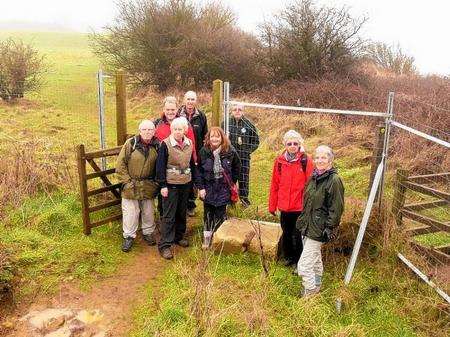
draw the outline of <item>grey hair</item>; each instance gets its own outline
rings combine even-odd
[[[231,111],[232,110],[236,108],[241,108],[242,112],[244,110],[244,106],[241,104],[236,104],[232,105]]]
[[[168,96],[164,98],[163,102],[164,106],[166,103],[172,103],[177,104],[177,98],[174,96]]]
[[[301,145],[304,141],[304,140],[300,134],[296,131],[291,129],[286,132],[283,137],[283,144],[285,145],[289,139],[297,139]]]
[[[186,132],[187,130],[189,125],[187,119],[184,117],[176,117],[172,122],[170,126],[171,130],[176,127],[179,126],[183,127]]]
[[[186,99],[188,95],[192,95],[196,97],[194,98],[197,98],[197,95],[195,91],[189,90],[191,91],[187,91],[184,96],[185,100]]]
[[[142,120],[139,125],[138,129],[141,130],[145,125],[149,125],[151,127],[149,128],[155,129],[155,125],[154,124],[151,120],[147,120],[145,119],[146,120]]]
[[[319,145],[315,150],[315,154],[322,152],[326,153],[328,157],[330,162],[332,162],[334,159],[334,155],[333,151],[330,146],[324,145]]]

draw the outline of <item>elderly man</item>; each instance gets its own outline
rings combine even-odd
[[[241,105],[234,105],[232,108],[232,115],[229,121],[229,139],[236,150],[241,161],[241,169],[238,181],[239,183],[239,195],[243,207],[245,208],[250,205],[249,194],[249,178],[251,154],[259,147],[259,138],[257,130],[253,123],[248,118],[244,117],[244,107]]]
[[[204,143],[205,136],[208,130],[207,124],[207,120],[206,115],[202,111],[197,108],[197,94],[193,91],[187,91],[184,96],[184,105],[181,106],[178,112],[180,117],[185,117],[188,121],[192,127],[194,132],[195,138],[195,152],[197,156]],[[196,206],[195,203],[196,195],[193,188],[191,188],[189,196],[188,205],[188,212],[187,210],[189,216],[194,216],[195,212],[194,210]]]
[[[139,134],[127,140],[120,151],[116,164],[116,172],[122,185],[122,190],[123,238],[122,251],[127,252],[131,249],[138,227],[140,217],[141,221],[143,239],[150,245],[155,245],[156,243],[154,236],[155,225],[154,220],[154,199],[158,191],[158,185],[155,181],[156,167],[156,161],[158,153],[159,144],[158,140],[154,137],[155,131],[155,127],[152,121],[148,120],[143,120],[139,126]]]

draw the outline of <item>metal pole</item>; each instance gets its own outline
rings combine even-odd
[[[229,82],[224,82],[223,87],[224,92],[223,95],[224,100],[223,105],[224,103],[223,114],[223,124],[224,128],[223,128],[226,135],[229,136],[229,113],[230,107],[229,103],[230,97],[230,86]]]
[[[385,131],[382,156],[383,170],[381,178],[380,188],[378,194],[378,209],[381,210],[383,196],[384,184],[384,179],[386,170],[390,136],[391,124],[393,118],[394,96],[394,92],[389,92],[388,100],[387,113],[388,115],[385,120]]]
[[[424,274],[407,259],[402,254],[398,253],[397,255],[402,262],[403,262],[426,283],[431,287],[435,289],[438,294],[450,304],[450,299],[449,295],[448,295],[435,284],[431,281],[430,281],[428,277]]]
[[[353,272],[362,242],[369,219],[373,205],[376,193],[380,184],[381,177],[383,172],[384,162],[382,161],[379,165],[376,172],[374,180],[365,209],[364,213],[359,229],[358,233],[347,270],[344,280],[344,284],[348,285],[352,277]],[[341,297],[336,300],[336,307],[338,312],[340,312],[342,303]]]
[[[99,125],[100,143],[100,147],[102,150],[106,148],[105,129],[105,112],[104,95],[103,72],[100,68],[97,74],[98,94],[99,119]],[[101,161],[101,169],[106,171],[106,158],[102,156]]]

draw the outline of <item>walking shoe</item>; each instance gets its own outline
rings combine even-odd
[[[316,287],[312,289],[304,289],[301,294],[301,297],[307,297],[312,296],[319,293],[320,289],[321,288]]]
[[[128,252],[130,251],[133,244],[134,239],[131,237],[127,237],[123,239],[122,247],[122,251],[124,252]]]
[[[173,255],[170,249],[171,248],[164,248],[161,252],[160,250],[160,255],[165,259],[169,260],[173,258]]]
[[[178,245],[185,248],[188,247],[189,247],[189,243],[187,239],[182,239],[177,242],[175,243]]]
[[[149,246],[153,246],[156,245],[156,241],[153,235],[151,234],[146,234],[148,235],[143,235],[143,238]]]
[[[195,215],[195,209],[188,209],[187,211],[187,215],[190,217],[194,217]]]

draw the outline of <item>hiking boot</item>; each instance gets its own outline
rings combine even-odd
[[[160,250],[160,254],[164,259],[169,260],[173,258],[173,255],[170,249],[171,248],[164,248],[161,252]]]
[[[185,248],[188,247],[189,247],[189,243],[187,239],[182,239],[177,242],[175,243],[178,245]]]
[[[187,215],[190,217],[194,217],[195,215],[195,209],[188,209],[187,211]]]
[[[124,252],[128,252],[130,251],[133,244],[134,239],[131,237],[127,237],[123,239],[122,247],[122,251]]]
[[[149,246],[153,246],[156,245],[156,241],[153,235],[154,234],[146,234],[148,235],[143,235],[143,238],[145,241]]]

